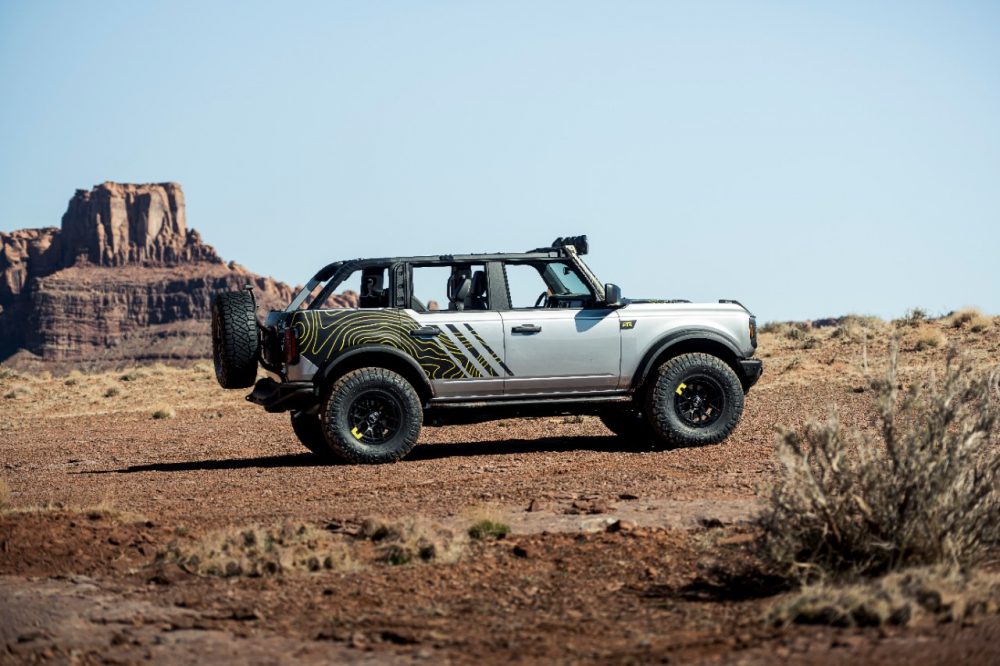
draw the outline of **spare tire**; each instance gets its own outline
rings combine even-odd
[[[254,384],[256,377],[260,343],[256,317],[256,305],[252,294],[248,291],[235,291],[216,294],[212,304],[212,331],[213,353],[216,377],[222,387],[228,389],[247,388]]]

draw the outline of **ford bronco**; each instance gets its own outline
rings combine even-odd
[[[735,429],[744,407],[744,396],[762,373],[762,361],[752,358],[757,345],[756,318],[735,299],[713,303],[623,298],[617,285],[601,283],[581,258],[588,250],[587,236],[574,236],[528,252],[400,257],[338,261],[319,270],[282,311],[272,311],[259,323],[253,290],[220,293],[214,298],[212,328],[216,376],[223,389],[254,388],[246,398],[269,412],[290,412],[292,428],[302,444],[315,453],[354,463],[381,463],[401,460],[416,444],[422,425],[460,424],[520,416],[596,415],[615,433],[633,443],[665,447],[705,445],[723,441]],[[357,307],[334,307],[337,291],[350,283],[357,285]],[[258,365],[268,374],[258,380]]]

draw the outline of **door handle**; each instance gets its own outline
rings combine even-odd
[[[533,324],[524,324],[522,325],[516,326],[511,329],[511,333],[522,333],[531,334],[541,332],[541,327]]]
[[[440,328],[434,325],[429,325],[408,331],[411,337],[430,337],[440,335],[442,331]]]

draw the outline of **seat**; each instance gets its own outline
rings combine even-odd
[[[448,310],[460,311],[465,309],[466,300],[471,290],[472,284],[472,279],[467,273],[454,273],[449,277],[447,293],[449,300]]]
[[[486,272],[482,270],[478,270],[473,273],[471,280],[471,285],[470,292],[465,300],[465,309],[476,310],[487,310],[488,308]]]
[[[383,278],[381,274],[367,274],[362,277],[361,293],[359,296],[359,308],[378,308],[387,306],[387,290],[383,290]]]

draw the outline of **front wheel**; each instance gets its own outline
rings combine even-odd
[[[383,368],[362,368],[345,374],[333,386],[321,412],[321,418],[326,440],[334,453],[348,463],[377,464],[399,461],[412,449],[418,438],[423,416],[420,398],[410,383],[399,374]]]
[[[657,371],[647,398],[646,410],[651,427],[662,439],[674,446],[698,446],[719,443],[728,437],[738,424],[744,405],[744,393],[739,379],[731,367],[718,357],[702,353],[691,353],[680,355],[664,363]]]

